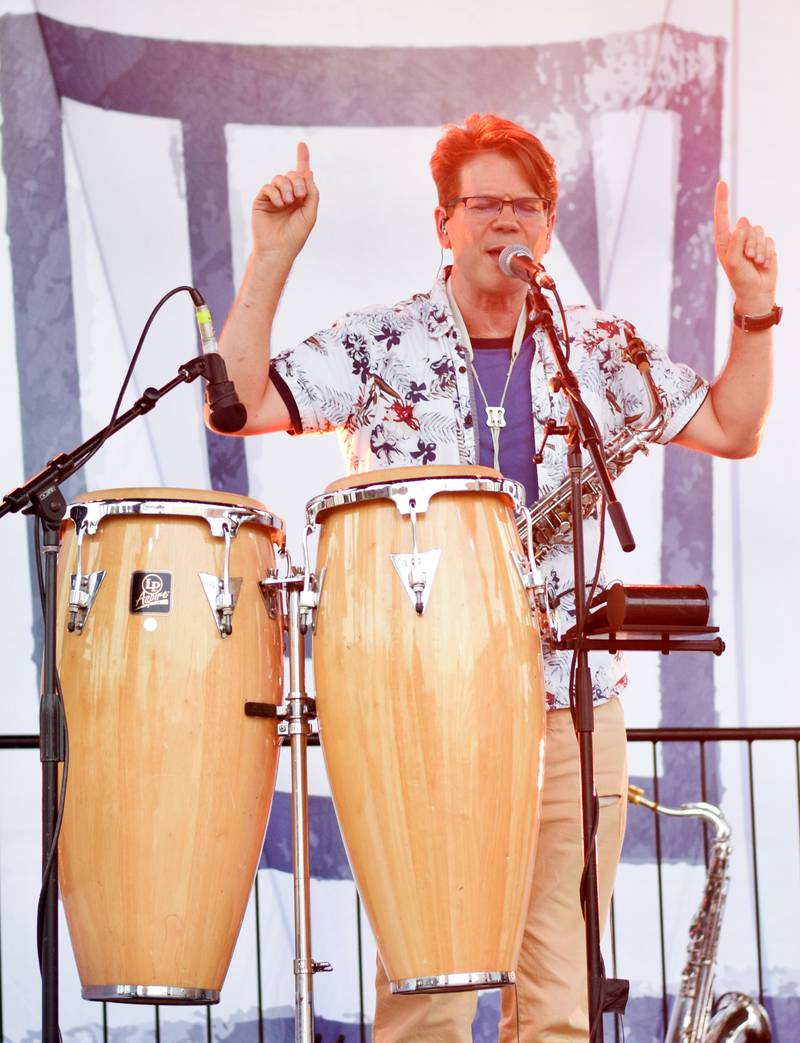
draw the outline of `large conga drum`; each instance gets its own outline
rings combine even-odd
[[[335,807],[352,868],[393,992],[405,993],[487,987],[513,983],[528,903],[537,834],[544,738],[544,693],[540,638],[524,581],[524,560],[513,511],[522,501],[522,488],[488,468],[431,466],[373,472],[338,481],[308,505],[308,520],[321,526],[316,569],[320,588],[313,652],[319,731]]]
[[[263,597],[259,583],[275,565],[275,548],[284,544],[283,523],[253,499],[217,492],[158,488],[111,490],[86,494],[71,506],[63,528],[59,567],[59,668],[69,731],[69,774],[60,845],[60,887],[85,999],[153,1002],[216,1003],[242,921],[259,858],[275,782],[279,745],[275,720],[245,716],[245,701],[281,702],[283,664],[280,607]]]

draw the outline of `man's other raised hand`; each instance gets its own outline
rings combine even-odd
[[[742,314],[758,315],[768,313],[774,302],[778,267],[774,241],[760,225],[752,225],[747,218],[741,216],[732,228],[730,222],[728,185],[721,180],[716,187],[714,211],[714,232],[716,252],[736,297],[736,309]]]
[[[252,218],[253,252],[258,255],[276,255],[291,263],[303,247],[316,221],[319,195],[310,166],[309,148],[303,141],[297,144],[295,169],[274,176],[270,182],[262,186],[253,203]]]

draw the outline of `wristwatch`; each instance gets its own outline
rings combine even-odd
[[[743,315],[738,314],[734,308],[733,314],[733,323],[745,332],[755,332],[762,331],[780,322],[783,310],[780,306],[774,305],[769,313],[757,316]]]

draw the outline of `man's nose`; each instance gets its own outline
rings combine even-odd
[[[514,208],[513,201],[509,200],[502,200],[500,211],[495,217],[495,222],[504,222],[512,224],[516,226],[520,223]]]

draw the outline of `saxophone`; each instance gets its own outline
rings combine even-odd
[[[649,415],[642,425],[626,424],[620,432],[603,445],[603,453],[611,478],[616,478],[628,465],[637,452],[649,453],[649,445],[660,437],[670,417],[669,403],[665,395],[653,379],[645,345],[639,337],[633,335],[632,328],[626,324],[624,328],[627,343],[624,358],[636,366],[642,378],[649,402]],[[519,533],[524,545],[531,533],[535,560],[538,565],[551,547],[569,542],[571,535],[571,483],[569,478],[525,511],[518,524]],[[582,506],[584,519],[592,513],[602,493],[602,488],[593,463],[589,462],[582,470]]]
[[[728,868],[731,852],[730,827],[719,808],[704,802],[684,804],[679,808],[669,808],[648,800],[640,788],[629,785],[628,798],[631,803],[642,805],[655,813],[678,817],[697,817],[709,822],[714,828],[705,888],[701,901],[690,928],[687,958],[681,977],[680,989],[672,1009],[664,1043],[768,1043],[773,1038],[768,1017],[760,1003],[741,992],[728,992],[713,1001],[716,956],[729,879]]]

